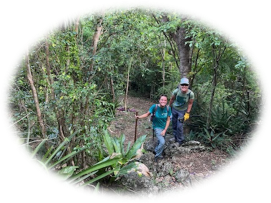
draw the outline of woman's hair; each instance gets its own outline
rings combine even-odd
[[[163,95],[165,97],[167,98],[167,95],[165,94],[161,94],[159,98],[159,101]]]

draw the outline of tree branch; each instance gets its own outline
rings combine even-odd
[[[178,64],[179,58],[177,54],[178,59],[177,57],[176,59],[176,49],[174,49],[174,45],[173,45],[171,40],[170,39],[164,31],[162,31],[163,34],[169,43],[170,44],[173,55],[173,57],[175,60],[175,62],[178,68],[179,68],[179,62]],[[154,14],[152,14],[152,15],[157,23],[159,26],[160,24],[160,23],[158,19],[156,18]]]

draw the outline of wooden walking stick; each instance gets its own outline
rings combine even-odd
[[[136,141],[137,129],[137,123],[138,119],[136,119],[135,126],[135,130],[134,143]],[[136,112],[136,117],[138,114],[138,112]]]

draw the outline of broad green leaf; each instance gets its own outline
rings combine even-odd
[[[53,149],[53,146],[49,146],[51,147],[48,149],[46,153],[43,157],[41,161],[44,162],[46,161],[44,160],[46,160]]]
[[[131,142],[129,140],[126,151],[126,156],[128,152],[129,152],[131,144]]]
[[[135,156],[137,151],[141,146],[145,140],[146,136],[147,135],[142,135],[144,136],[139,137],[133,145],[131,149],[129,151],[126,156],[127,159],[130,159]]]
[[[124,156],[125,155],[124,148],[124,144],[125,138],[124,134],[122,134],[119,139],[120,147],[121,154]]]
[[[95,177],[97,178],[92,179],[89,181],[88,181],[82,185],[88,185],[92,183],[105,177],[113,173],[115,170],[109,170],[111,171],[107,171],[106,173],[100,174],[102,175]]]
[[[113,145],[116,153],[121,153],[121,149],[119,141],[117,138],[113,137],[112,140]]]
[[[64,160],[66,162],[67,161],[72,157],[79,153],[81,153],[84,149],[85,151],[86,147],[83,147],[83,148],[77,151],[74,151],[68,154],[62,158],[58,161],[51,165],[49,168],[51,168],[57,165],[58,164],[63,162],[64,164]]]
[[[67,137],[57,148],[49,157],[45,162],[45,164],[46,166],[59,151],[60,151],[62,147],[66,145],[69,141]]]
[[[108,151],[109,155],[111,155],[114,151],[112,141],[110,136],[109,135],[108,131],[106,130],[102,131],[104,132],[103,136],[105,145]]]
[[[49,156],[50,157],[46,160],[45,164],[46,166],[57,153],[58,152],[60,151],[62,147],[66,145],[72,138],[73,137],[77,134],[78,131],[76,131],[76,132],[72,134],[69,138],[65,138],[65,139],[57,148],[52,154],[53,155]]]
[[[137,168],[137,164],[134,162],[132,162],[127,165],[121,168],[118,173],[117,176],[124,175],[126,174],[133,169],[136,169]]]
[[[59,174],[65,178],[63,179],[67,179],[71,176],[72,176],[76,168],[80,168],[77,166],[69,166],[62,169],[63,170],[58,171],[58,175]]]
[[[211,139],[211,136],[205,127],[204,129],[206,133],[206,137],[209,139]]]
[[[82,176],[97,170],[110,166],[117,163],[119,159],[120,158],[113,158],[115,159],[110,159],[90,167],[83,171],[72,177],[72,179],[75,179]]]
[[[42,140],[42,141],[35,149],[32,154],[32,156],[33,158],[36,154],[45,143],[47,140],[48,139],[46,139]]]
[[[99,170],[95,171],[84,176],[80,178],[75,181],[73,181],[74,179],[70,182],[72,182],[72,184],[76,184],[91,176],[97,173],[98,171]]]

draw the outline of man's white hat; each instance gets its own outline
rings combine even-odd
[[[180,84],[189,84],[189,82],[188,78],[185,78],[185,77],[181,79]]]

